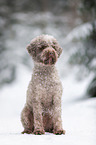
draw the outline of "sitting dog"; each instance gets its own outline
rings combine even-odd
[[[21,121],[23,125],[24,129],[25,130],[21,133],[29,133],[27,134],[33,133],[37,135],[38,134],[40,135],[46,133],[44,132],[48,132],[56,134],[65,134],[65,132],[62,127],[61,112],[61,101],[62,91],[62,87],[57,71],[55,67],[55,64],[60,55],[62,51],[62,50],[57,41],[53,36],[47,35],[40,35],[33,39],[29,45],[28,44],[27,49],[29,53],[32,57],[34,62],[34,68],[32,78],[29,84],[27,92],[27,97],[25,106],[21,114]]]

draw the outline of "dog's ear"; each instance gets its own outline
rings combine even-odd
[[[33,57],[36,57],[36,51],[35,47],[32,43],[26,46],[28,47],[25,49],[27,49],[29,54]]]
[[[28,45],[27,45],[26,49],[27,49],[29,54],[31,55],[32,53],[32,49],[30,44]]]
[[[57,52],[58,50],[57,54],[58,52],[58,58],[59,58],[61,54],[63,49],[60,47],[59,46]]]
[[[62,52],[62,49],[56,39],[54,39],[52,45],[53,48],[57,51],[58,57],[59,58]]]

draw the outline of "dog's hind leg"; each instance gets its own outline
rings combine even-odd
[[[28,134],[32,133],[34,129],[34,125],[33,112],[26,106],[25,106],[21,114],[21,121],[24,128],[24,132],[23,130],[22,134],[27,133]]]

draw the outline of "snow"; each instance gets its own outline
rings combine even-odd
[[[67,78],[61,78],[63,84],[64,90],[64,92],[62,98],[62,114],[63,126],[66,131],[66,135],[56,135],[49,133],[45,133],[45,135],[37,135],[29,134],[31,135],[24,134],[24,135],[20,132],[24,130],[20,121],[20,114],[26,100],[26,92],[29,81],[30,81],[31,73],[26,67],[22,66],[19,66],[17,72],[18,76],[16,81],[10,85],[6,85],[5,87],[1,89],[0,94],[0,144],[3,145],[32,145],[40,145],[38,144],[47,145],[77,145],[95,145],[96,139],[96,116],[95,118],[96,110],[96,98],[88,99],[81,99],[80,97],[84,95],[85,91],[85,89],[90,79],[91,78],[88,78],[82,82],[77,83],[74,78],[72,73],[71,75],[66,77]]]
[[[88,34],[89,36],[91,29],[92,31],[92,25],[90,23],[87,23],[83,24],[79,26],[78,26],[71,31],[67,36],[65,39],[64,43],[67,44],[71,42],[72,41],[80,40],[80,38],[85,38]]]

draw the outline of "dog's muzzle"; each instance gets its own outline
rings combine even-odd
[[[56,51],[52,48],[48,47],[49,48],[44,49],[42,53],[42,62],[46,65],[52,65],[56,63],[57,59],[57,55]]]

